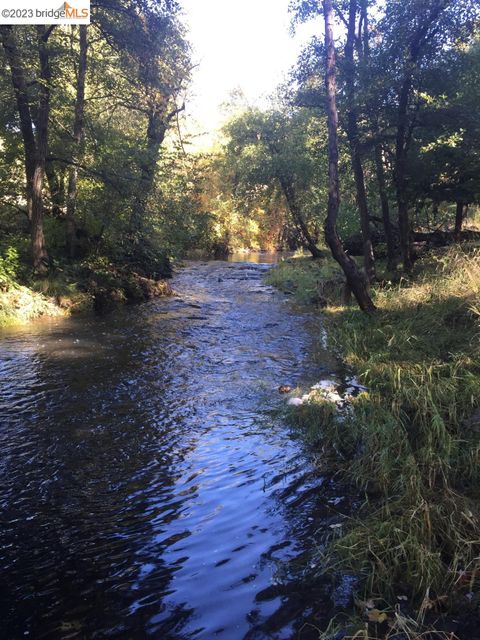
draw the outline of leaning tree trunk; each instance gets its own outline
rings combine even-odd
[[[279,176],[279,181],[294,223],[303,237],[305,246],[310,252],[315,260],[322,257],[322,253],[318,248],[309,230],[296,201],[294,188],[288,179],[283,176]]]
[[[349,7],[348,31],[345,49],[345,75],[347,94],[347,102],[349,106],[347,117],[347,136],[349,142],[352,166],[356,189],[356,196],[360,217],[360,222],[363,244],[363,252],[365,272],[369,283],[373,283],[376,278],[374,253],[370,229],[370,221],[364,175],[360,151],[358,126],[356,109],[354,48],[356,36],[356,26],[357,4],[356,0],[350,0]]]
[[[345,252],[337,231],[337,219],[340,201],[339,192],[338,159],[338,117],[336,105],[336,84],[335,51],[333,29],[333,17],[332,0],[323,0],[325,28],[326,66],[325,82],[327,98],[328,144],[329,168],[329,192],[327,216],[325,222],[325,237],[334,258],[342,268],[349,286],[362,310],[368,312],[374,311],[375,307],[369,295],[365,279],[352,258]]]
[[[83,154],[84,132],[85,88],[87,65],[88,42],[87,37],[87,25],[80,25],[79,30],[79,41],[80,47],[78,73],[76,91],[75,114],[73,132],[73,139],[74,149],[71,157],[72,163],[69,169],[69,175],[66,214],[66,242],[67,254],[70,259],[74,259],[76,250],[76,209],[77,199],[78,165],[82,159]]]

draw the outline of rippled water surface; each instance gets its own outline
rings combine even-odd
[[[318,319],[293,310],[286,299],[264,284],[262,277],[269,265],[240,262],[189,263],[172,281],[178,296],[135,307],[108,319],[55,321],[4,334],[0,344],[0,492],[1,638],[73,638],[246,639],[314,637],[303,622],[315,620],[321,598],[312,584],[301,579],[315,529],[328,526],[331,491],[315,471],[307,448],[283,422],[277,410],[286,402],[277,390],[281,383],[304,386],[321,379],[331,365],[314,365],[310,355],[321,327]]]

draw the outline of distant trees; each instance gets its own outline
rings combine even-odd
[[[317,216],[315,212],[318,194],[315,189],[321,187],[322,179],[313,149],[318,138],[313,134],[307,112],[300,110],[295,110],[280,104],[274,109],[263,111],[256,109],[248,109],[234,117],[226,126],[225,131],[228,141],[225,148],[225,156],[231,167],[235,178],[235,192],[246,192],[271,187],[276,190],[283,199],[292,223],[303,246],[316,258],[321,257],[321,253],[317,246],[316,227]]]

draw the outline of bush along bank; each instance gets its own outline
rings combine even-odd
[[[172,295],[173,291],[165,278],[171,275],[170,267],[163,277],[147,277],[144,272],[133,265],[116,265],[105,258],[95,258],[82,263],[58,265],[40,277],[33,277],[21,269],[16,253],[11,252],[0,259],[0,327],[26,323],[40,318],[66,316],[76,313],[95,313],[99,315],[105,315],[126,304],[134,304],[150,300],[156,297]]]
[[[97,315],[104,315],[109,313],[124,304],[133,304],[147,301],[157,297],[168,296],[173,294],[171,286],[164,278],[160,279],[149,277],[131,266],[125,265],[118,267],[106,260],[102,260],[89,265],[86,275],[87,289],[92,296],[93,308]],[[168,276],[172,275],[170,270]]]
[[[339,472],[345,482],[356,485],[364,503],[336,532],[320,562],[323,567],[356,574],[362,586],[357,595],[358,624],[351,622],[347,635],[358,638],[393,638],[456,637],[439,633],[453,632],[465,640],[480,637],[477,629],[480,595],[480,250],[452,248],[429,255],[417,265],[412,279],[378,284],[373,291],[378,311],[372,316],[339,304],[340,289],[329,286],[337,277],[334,266],[303,259],[289,259],[268,275],[271,283],[292,293],[297,301],[305,301],[306,290],[311,302],[325,306],[325,291],[333,291],[324,310],[331,346],[338,351],[366,389],[350,400],[348,411],[318,393],[296,407],[289,407],[298,426],[314,431],[323,451],[321,458],[326,467]],[[429,624],[438,630],[435,636],[421,635]]]

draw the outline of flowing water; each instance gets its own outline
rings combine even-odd
[[[9,639],[136,638],[225,640],[315,638],[314,623],[332,609],[329,586],[309,578],[308,564],[315,532],[338,520],[335,488],[317,474],[308,447],[284,422],[279,411],[286,399],[277,392],[280,384],[307,386],[326,376],[332,366],[326,357],[324,366],[312,362],[321,329],[319,318],[293,309],[287,299],[262,281],[269,264],[240,262],[188,263],[174,278],[175,297],[133,307],[111,318],[57,320],[6,333],[0,343],[0,562],[1,572],[0,637]]]

